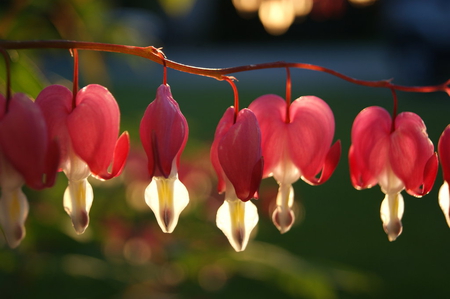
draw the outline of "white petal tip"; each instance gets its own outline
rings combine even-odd
[[[158,221],[163,232],[166,233],[172,233],[174,230],[177,224],[178,220],[179,217],[174,217],[172,210],[173,209],[167,208],[163,208],[159,216],[160,217],[160,221]]]
[[[84,233],[89,224],[89,216],[87,212],[83,210],[79,210],[76,216],[72,215],[72,224],[74,228],[76,233],[79,235]]]
[[[395,241],[402,232],[403,228],[402,226],[401,219],[403,215],[404,209],[404,203],[402,195],[399,193],[395,194],[387,194],[384,199],[381,205],[380,211],[380,215],[383,223],[383,228],[388,237],[388,240],[391,242]]]
[[[272,220],[277,229],[279,230],[281,234],[283,234],[289,231],[295,221],[295,216],[292,210],[290,209],[282,209],[279,205],[274,211],[272,215]]]
[[[10,232],[5,232],[6,238],[8,245],[11,249],[17,248],[25,237],[26,233],[25,228],[18,224],[12,228]]]
[[[64,208],[67,214],[70,216],[75,232],[79,235],[84,233],[89,224],[89,212],[92,205],[93,199],[93,190],[87,179],[76,181],[70,181],[69,179],[69,184],[65,191],[64,196]]]
[[[172,233],[177,225],[181,213],[189,202],[189,195],[185,186],[178,180],[177,176],[168,178],[160,177],[154,177],[145,191],[145,201],[154,213],[161,230],[165,233]]]
[[[395,241],[400,235],[402,230],[400,227],[400,230],[392,231],[391,232],[387,232],[388,240],[391,242]]]
[[[252,231],[255,227],[259,219],[256,207],[251,201],[243,202],[238,199],[230,201],[226,199],[217,212],[216,221],[217,227],[222,230],[229,242],[236,252],[241,252],[246,248]]]
[[[27,200],[20,188],[12,190],[2,190],[2,196],[0,199],[0,224],[3,229],[4,234],[9,247],[14,248],[18,247],[23,239],[24,239],[26,234],[25,223],[28,213],[29,208]]]

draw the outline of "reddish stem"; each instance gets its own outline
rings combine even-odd
[[[290,114],[291,96],[291,77],[290,70],[287,66],[286,69],[287,74],[286,83],[286,114],[285,123],[290,123]]]
[[[226,68],[203,68],[186,65],[169,60],[160,57],[160,50],[152,46],[146,47],[141,47],[101,43],[60,40],[47,40],[43,41],[0,41],[0,47],[7,49],[44,49],[53,48],[66,49],[75,48],[79,49],[120,53],[144,57],[162,65],[166,64],[167,67],[184,72],[214,78],[218,80],[225,80],[226,75],[235,73],[262,69],[277,68],[298,68],[312,70],[327,73],[352,83],[369,87],[386,88],[407,92],[419,92],[426,93],[430,92],[443,91],[450,95],[450,80],[438,85],[430,86],[405,86],[392,84],[391,80],[369,81],[356,79],[327,68],[315,65],[303,63],[275,62],[249,65]]]
[[[395,90],[391,88],[391,90],[393,98],[393,104],[392,121],[391,132],[394,132],[395,128],[395,122],[397,114],[398,108],[398,102],[397,95]]]
[[[163,84],[166,85],[167,85],[167,67],[166,62],[167,58],[166,56],[161,49],[162,48],[155,48],[156,52],[157,50],[157,55],[161,58],[163,66]]]
[[[237,88],[233,80],[234,79],[233,77],[225,76],[224,75],[223,79],[228,82],[231,86],[233,90],[234,96],[234,108],[235,112],[234,117],[234,123],[236,122],[237,116],[239,112],[239,97]]]
[[[79,70],[79,64],[78,53],[77,49],[71,49],[71,53],[73,57],[74,61],[73,78],[73,91],[72,108],[73,110],[76,106],[76,98],[79,87],[78,81],[79,73],[78,68]]]

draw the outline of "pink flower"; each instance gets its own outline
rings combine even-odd
[[[394,241],[402,232],[401,220],[404,208],[403,198],[400,192],[404,189],[411,195],[418,197],[425,195],[431,190],[437,173],[438,163],[437,156],[434,151],[434,147],[427,134],[425,125],[419,116],[410,112],[404,112],[397,115],[394,121],[386,110],[380,107],[369,107],[360,112],[353,123],[352,132],[352,145],[349,152],[350,173],[353,186],[357,189],[370,188],[378,183],[385,195],[380,211],[384,229],[390,241]]]
[[[450,173],[450,125],[448,125],[443,132],[439,140],[438,147],[438,152],[442,170],[443,174],[444,182],[439,191],[439,203],[442,210],[446,219],[448,225],[450,226],[450,195],[449,191]]]
[[[178,178],[178,170],[180,157],[187,141],[188,135],[188,127],[186,119],[181,112],[177,103],[172,96],[169,85],[161,84],[157,90],[156,99],[148,105],[140,125],[140,133],[141,141],[147,155],[148,161],[148,171],[152,180],[146,189],[145,194],[145,199],[147,204],[153,211],[162,230],[167,233],[171,233],[177,225],[179,215],[189,202],[189,195],[187,189]]]
[[[218,189],[219,193],[225,192],[225,199],[223,204],[217,212],[216,223],[226,236],[233,247],[237,251],[243,251],[247,245],[251,232],[258,222],[258,215],[256,206],[249,200],[256,196],[262,177],[263,163],[260,130],[254,113],[248,109],[242,109],[235,118],[235,109],[231,106],[225,112],[217,127],[210,154],[212,163],[218,177]]]
[[[321,184],[328,180],[338,164],[341,151],[340,140],[331,146],[335,128],[333,112],[323,100],[314,96],[303,96],[292,102],[288,108],[285,100],[277,95],[270,94],[261,96],[252,102],[249,107],[255,114],[258,120],[262,135],[262,149],[265,162],[263,178],[273,176],[279,185],[278,195],[276,201],[277,206],[272,215],[273,222],[282,234],[286,232],[291,228],[294,221],[294,214],[292,210],[294,195],[292,184],[300,178],[311,185]]]
[[[49,135],[59,141],[61,152],[60,168],[64,171],[69,181],[68,186],[64,194],[64,205],[66,212],[70,215],[75,231],[79,234],[83,233],[89,224],[89,212],[93,199],[93,190],[87,179],[91,175],[101,180],[107,180],[119,175],[124,167],[129,149],[129,137],[126,131],[118,139],[120,116],[120,112],[116,101],[110,92],[105,87],[93,84],[78,90],[74,104],[72,92],[65,87],[58,85],[53,85],[46,88],[37,96],[36,103],[42,109],[48,128]],[[111,167],[111,171],[107,170]]]
[[[23,183],[34,189],[40,189],[54,185],[58,166],[59,156],[57,144],[49,141],[45,122],[41,110],[26,95],[18,93],[11,98],[7,109],[5,96],[0,95],[0,184],[1,188],[0,209],[0,222],[10,247],[17,247],[25,236],[25,229],[24,225],[29,209],[27,200],[21,189]]]

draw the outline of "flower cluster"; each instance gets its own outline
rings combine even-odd
[[[126,163],[130,146],[130,138],[126,131],[119,136],[120,122],[119,106],[111,93],[103,86],[92,84],[78,90],[75,78],[73,91],[59,85],[51,85],[40,92],[35,101],[20,93],[0,97],[0,224],[10,247],[17,247],[25,235],[25,223],[29,208],[27,200],[21,189],[23,184],[36,190],[53,186],[58,172],[63,171],[69,181],[63,196],[64,209],[70,217],[76,233],[82,234],[89,225],[89,213],[95,194],[88,180],[90,176],[100,180],[108,180],[120,175]],[[273,224],[282,233],[289,231],[295,221],[293,184],[300,179],[311,185],[324,184],[335,171],[341,156],[341,144],[339,140],[333,143],[335,128],[334,114],[326,102],[316,96],[302,96],[290,102],[290,76],[288,80],[286,99],[272,94],[260,96],[246,108],[239,110],[237,90],[230,77],[223,76],[231,84],[235,92],[235,105],[228,108],[218,123],[210,153],[211,163],[217,175],[219,193],[225,193],[223,203],[217,211],[216,224],[236,251],[244,251],[259,220],[257,207],[251,200],[258,199],[261,180],[273,176],[279,186],[272,215]],[[352,143],[348,154],[352,185],[359,190],[373,187],[378,184],[385,195],[380,211],[383,227],[390,241],[394,241],[402,232],[401,220],[404,210],[403,190],[415,197],[426,195],[432,189],[438,170],[438,156],[427,134],[425,124],[418,115],[410,112],[397,113],[394,93],[395,108],[392,116],[382,107],[367,107],[356,116],[351,133]],[[143,198],[153,212],[162,231],[169,234],[175,230],[181,213],[189,203],[189,192],[178,176],[180,159],[188,138],[188,124],[172,94],[165,75],[163,84],[158,87],[155,100],[148,105],[140,124],[140,138],[147,157],[147,168],[150,181]],[[439,203],[450,227],[450,124],[439,139],[438,151],[443,171],[444,183],[439,192]]]
[[[0,154],[0,183],[2,190],[0,219],[7,241],[11,247],[16,247],[25,235],[24,223],[28,213],[28,204],[25,196],[21,190],[23,183],[35,190],[53,186],[58,171],[64,171],[68,179],[68,186],[64,194],[64,208],[71,218],[75,231],[79,234],[84,232],[89,222],[89,212],[93,199],[93,190],[87,179],[91,175],[102,180],[110,179],[119,175],[124,167],[129,148],[129,138],[127,132],[118,138],[120,112],[115,99],[106,88],[98,85],[89,85],[82,89],[75,95],[65,87],[58,85],[53,85],[43,89],[34,102],[23,94],[17,93],[10,100],[0,95],[0,133],[1,137]],[[111,171],[107,170],[111,165]]]
[[[438,168],[438,158],[434,151],[434,146],[428,137],[424,123],[418,115],[410,112],[404,112],[396,115],[393,120],[385,109],[373,106],[367,108],[360,112],[353,123],[352,132],[352,143],[349,153],[349,160],[352,185],[357,189],[370,188],[378,183],[385,195],[380,211],[383,227],[390,241],[394,241],[402,232],[402,225],[401,220],[404,209],[403,197],[400,192],[405,189],[410,195],[421,197],[430,191],[434,183]]]

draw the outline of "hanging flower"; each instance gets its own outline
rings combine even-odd
[[[218,189],[219,193],[225,192],[225,198],[224,202],[217,212],[216,223],[226,236],[233,247],[236,251],[243,251],[247,246],[251,232],[258,222],[258,215],[256,207],[249,199],[256,197],[262,177],[263,161],[261,147],[261,135],[257,120],[253,112],[248,109],[242,109],[235,118],[235,107],[230,107],[225,112],[217,127],[210,154],[212,163],[218,177]]]
[[[442,210],[446,219],[448,225],[450,226],[450,195],[449,191],[450,173],[450,125],[448,125],[443,132],[439,140],[438,147],[438,152],[442,170],[443,174],[444,182],[439,191],[439,203]]]
[[[155,100],[149,104],[142,119],[140,126],[140,133],[141,141],[147,155],[148,161],[148,170],[152,180],[145,191],[145,200],[147,204],[153,211],[160,227],[166,233],[171,233],[175,228],[178,222],[179,216],[182,211],[187,205],[189,201],[189,195],[187,189],[178,178],[178,170],[180,157],[184,149],[188,136],[188,127],[187,122],[180,110],[177,102],[173,99],[169,85],[163,84],[158,87]]]
[[[353,186],[357,189],[366,189],[378,184],[385,195],[380,211],[384,229],[390,241],[394,241],[402,232],[402,225],[401,220],[404,209],[403,197],[400,192],[404,189],[412,196],[420,197],[426,194],[431,190],[437,173],[438,163],[437,156],[434,151],[434,147],[427,134],[425,125],[419,116],[410,112],[403,112],[396,116],[393,122],[391,117],[387,111],[380,107],[369,107],[360,112],[353,123],[352,132],[352,145],[349,152],[350,173]]]
[[[70,90],[60,85],[53,85],[46,88],[37,96],[36,103],[42,109],[49,131],[49,135],[59,141],[61,152],[60,168],[64,171],[68,179],[68,186],[64,194],[64,208],[71,218],[75,231],[79,234],[83,233],[89,224],[89,212],[93,199],[93,190],[87,179],[91,175],[101,180],[107,180],[119,175],[124,167],[129,149],[129,137],[126,131],[118,139],[120,116],[120,112],[116,101],[110,92],[103,86],[93,84],[85,87],[78,91],[75,98]]]
[[[13,248],[17,247],[25,236],[25,228],[24,224],[27,217],[29,207],[26,197],[20,188],[25,184],[34,189],[39,189],[50,187],[54,184],[58,166],[59,158],[58,148],[56,142],[49,142],[45,121],[41,111],[30,98],[23,94],[17,93],[10,100],[8,105],[4,96],[0,94],[0,185],[1,189],[0,206],[0,222],[9,245]]]
[[[311,185],[321,184],[328,180],[334,171],[339,161],[341,150],[340,140],[331,146],[335,128],[333,112],[323,100],[314,96],[303,96],[292,102],[288,108],[284,99],[276,95],[269,94],[261,96],[252,102],[249,107],[256,115],[261,129],[262,139],[262,149],[265,162],[263,178],[273,176],[278,183],[279,187],[276,203],[276,207],[272,215],[272,220],[281,233],[287,232],[294,222],[294,214],[292,210],[294,199],[294,191],[291,185],[300,178]]]

